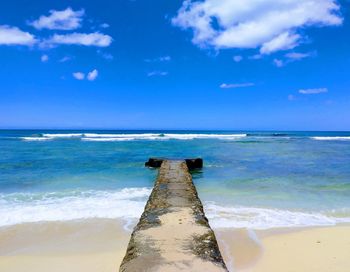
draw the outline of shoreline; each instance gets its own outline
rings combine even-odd
[[[42,272],[46,271],[89,272],[97,271],[106,272],[118,271],[121,262],[125,254],[130,237],[132,231],[125,231],[123,220],[109,219],[90,219],[73,221],[53,222],[29,223],[10,226],[0,228],[0,271],[15,272],[25,271]],[[272,229],[255,231],[244,229],[214,229],[222,255],[230,271],[234,271],[245,272],[261,272],[286,271],[287,266],[289,271],[302,272],[330,272],[347,272],[350,264],[350,224],[340,224],[335,226],[323,227]]]

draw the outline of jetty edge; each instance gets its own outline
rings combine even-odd
[[[154,187],[139,221],[132,233],[127,249],[126,254],[120,266],[120,272],[158,271],[171,272],[184,271],[203,272],[201,271],[219,272],[228,271],[221,255],[215,235],[209,224],[204,212],[202,204],[199,198],[190,173],[188,165],[186,160],[175,160],[161,159],[160,167]]]

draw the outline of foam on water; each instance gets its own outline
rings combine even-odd
[[[311,137],[311,139],[318,140],[323,141],[321,140],[327,141],[331,141],[342,140],[342,141],[346,140],[350,140],[350,136],[333,136],[335,137],[329,136],[324,136],[320,137]]]
[[[93,218],[122,219],[126,222],[126,227],[130,226],[130,221],[137,221],[144,209],[147,199],[151,192],[151,188],[126,188],[118,191],[76,191],[44,193],[24,193],[0,194],[0,226],[6,226],[24,223],[47,221],[64,221]],[[221,206],[214,202],[205,202],[204,205],[206,213],[212,227],[217,228],[236,228],[263,229],[287,227],[329,226],[344,222],[350,222],[350,217],[334,217],[325,213],[314,213],[300,212],[276,209],[271,209],[248,207],[229,207]]]
[[[52,221],[64,221],[80,219],[97,218],[115,218],[136,219],[142,214],[145,204],[152,189],[146,188],[126,188],[119,191],[86,191],[84,192],[72,191],[65,193],[28,193],[0,194],[0,226],[6,226],[29,222]]]
[[[42,141],[51,140],[51,138],[45,137],[21,137],[19,138],[25,141]]]
[[[89,133],[84,133],[84,136],[90,138],[143,138],[156,137],[160,135],[161,134],[149,133],[130,134],[107,134]]]
[[[42,134],[43,137],[52,138],[68,138],[81,137],[84,135],[81,133],[62,133],[58,134]]]
[[[31,141],[40,141],[58,139],[68,139],[72,138],[75,139],[77,138],[83,141],[109,142],[116,141],[121,141],[144,140],[171,140],[169,139],[178,140],[183,140],[206,139],[234,140],[248,136],[245,134],[207,134],[203,133],[195,134],[167,133],[163,134],[155,133],[124,134],[117,134],[95,133],[68,133],[64,134],[62,133],[60,134],[44,134],[40,137],[35,136],[27,137],[21,137],[22,140]]]
[[[164,138],[165,137],[172,139],[186,140],[199,139],[233,139],[242,138],[248,136],[245,134],[164,134]]]
[[[204,206],[206,213],[212,227],[217,228],[245,228],[259,230],[274,228],[301,227],[318,226],[332,226],[341,223],[346,223],[350,222],[350,217],[341,217],[343,218],[334,217],[321,213],[312,213],[275,209],[271,209],[251,207],[244,207],[240,206],[234,207],[227,207],[218,205],[213,202],[206,202]]]
[[[130,138],[124,137],[120,138],[114,137],[110,137],[104,138],[100,137],[96,138],[86,137],[84,137],[80,140],[85,141],[90,141],[101,142],[105,142],[122,141],[131,141],[136,139],[131,137]]]

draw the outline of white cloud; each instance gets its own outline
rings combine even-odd
[[[147,74],[148,77],[157,76],[164,76],[168,75],[168,72],[162,71],[152,71]]]
[[[316,88],[312,89],[303,89],[299,90],[299,93],[302,94],[314,94],[327,93],[328,91],[328,89],[326,88]]]
[[[297,99],[296,98],[294,95],[288,95],[288,99],[289,101],[293,101]]]
[[[299,30],[305,29],[306,27],[317,26],[321,27],[328,26],[341,25],[343,20],[339,13],[339,6],[336,0],[285,0],[281,1],[271,0],[246,0],[242,1],[224,0],[213,0],[195,1],[185,0],[176,17],[172,19],[173,25],[178,26],[184,29],[193,29],[193,37],[192,42],[201,47],[213,47],[218,49],[227,48],[259,48],[261,54],[269,54],[276,51],[291,49],[299,45],[304,38]]]
[[[276,67],[280,67],[279,68],[284,66],[284,62],[282,60],[278,59],[274,59],[273,62]]]
[[[85,74],[81,72],[75,72],[74,74],[73,72],[73,77],[78,80],[84,80],[85,78]]]
[[[243,59],[243,57],[239,55],[235,56],[234,55],[233,59],[236,63],[237,61],[237,63],[242,61]]]
[[[104,52],[101,50],[99,49],[96,51],[98,55],[99,55],[103,58],[109,61],[111,61],[115,58],[114,57],[112,54]]]
[[[290,63],[302,60],[303,59],[317,55],[316,54],[316,52],[301,53],[295,52],[291,52],[284,55],[285,59],[274,59],[273,62],[276,67],[282,67]]]
[[[99,26],[102,28],[108,28],[111,26],[109,24],[105,23],[104,23]]]
[[[46,55],[42,55],[41,58],[41,62],[47,62],[49,59],[48,55],[44,54]]]
[[[88,73],[87,78],[89,81],[94,81],[98,76],[98,70],[94,69],[94,70]]]
[[[27,32],[25,32],[16,27],[5,25],[0,25],[0,45],[32,45],[36,43],[37,41],[33,35]]]
[[[102,55],[101,53],[102,58],[103,58],[110,61],[114,59],[114,56],[112,54],[108,53],[103,53]]]
[[[293,60],[299,60],[310,57],[314,56],[317,53],[313,52],[304,53],[294,52],[290,52],[285,55],[286,58]]]
[[[53,10],[49,11],[50,15],[46,16],[42,15],[38,20],[28,23],[37,29],[42,30],[40,29],[63,30],[73,30],[81,27],[82,18],[84,14],[84,10],[80,10],[74,11],[69,7],[66,9],[61,11]]]
[[[263,58],[264,57],[260,54],[256,54],[248,57],[250,58],[248,59],[253,60],[259,60]]]
[[[270,53],[282,50],[286,50],[295,48],[299,43],[301,36],[297,34],[292,34],[288,32],[285,32],[269,41],[262,44],[261,48],[260,50],[261,54],[270,54]]]
[[[74,33],[62,35],[58,34],[53,35],[51,38],[43,42],[43,45],[49,46],[62,44],[69,45],[80,45],[89,46],[106,47],[110,45],[112,41],[112,37],[108,35],[97,32],[93,32],[95,33]]]
[[[246,87],[251,87],[255,85],[254,83],[244,83],[232,84],[228,84],[224,83],[220,85],[220,88],[225,89],[241,88]]]
[[[65,56],[58,61],[62,63],[70,61],[72,58],[69,56]]]
[[[157,58],[151,59],[146,59],[143,61],[148,62],[166,62],[171,61],[171,57],[167,55],[168,56],[162,56]]]

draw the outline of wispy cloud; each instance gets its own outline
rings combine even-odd
[[[256,85],[253,83],[246,83],[230,84],[222,83],[220,86],[220,88],[225,89],[231,89],[238,88],[251,87]]]
[[[167,55],[168,56],[163,56],[151,59],[146,59],[143,61],[148,62],[166,62],[171,61],[171,57]]]
[[[284,64],[283,60],[279,59],[274,59],[273,62],[275,66],[281,68],[279,67],[283,67],[285,63]]]
[[[173,25],[177,26],[183,29],[193,29],[193,37],[192,42],[200,47],[211,47],[216,49],[235,48],[258,48],[261,54],[270,54],[277,51],[293,49],[303,42],[305,37],[302,30],[308,27],[315,26],[323,27],[342,25],[343,19],[339,13],[340,8],[337,0],[293,0],[285,1],[267,0],[263,1],[249,0],[242,1],[222,0],[211,0],[195,1],[185,0],[177,15],[172,20]]]
[[[28,32],[23,31],[16,27],[12,26],[4,25],[0,25],[0,45],[23,45],[30,46],[36,43],[37,41],[34,35],[33,35]]]
[[[87,78],[89,81],[94,81],[98,76],[98,71],[99,70],[95,69],[94,70],[88,73]]]
[[[41,62],[47,62],[49,59],[48,55],[45,54],[41,56]]]
[[[259,60],[263,58],[263,55],[259,54],[256,54],[248,57],[250,58],[248,59],[253,60]]]
[[[105,23],[104,23],[99,26],[102,28],[108,28],[111,26],[109,24]]]
[[[237,55],[233,57],[233,60],[238,63],[239,61],[240,63],[243,59],[243,57],[239,55]]]
[[[75,72],[72,74],[75,79],[80,80],[84,80],[85,78],[85,74],[81,72]]]
[[[290,52],[286,54],[285,54],[283,59],[274,59],[273,61],[274,65],[280,68],[281,67],[283,67],[290,63],[297,62],[295,61],[300,61],[306,58],[312,57],[316,55],[316,52],[314,51],[312,52],[303,53],[297,52]]]
[[[297,99],[296,98],[294,95],[288,95],[288,99],[289,101],[293,101]]]
[[[58,61],[62,63],[67,62],[73,59],[71,58],[73,57],[67,56],[65,56],[63,57]]]
[[[167,76],[168,74],[168,72],[164,71],[150,71],[152,72],[148,72],[147,75],[148,77],[159,76]]]
[[[114,57],[112,54],[101,51],[103,50],[98,49],[97,52],[98,55],[105,59],[109,61],[111,61],[115,58]]]
[[[98,75],[99,74],[97,69],[96,69],[92,70],[93,71],[87,73],[87,76],[85,73],[81,72],[76,72],[72,73],[73,77],[78,80],[84,80],[86,79],[90,81],[93,81],[97,79]]]
[[[326,88],[316,88],[312,89],[302,89],[298,91],[300,92],[298,93],[307,95],[311,94],[315,94],[326,93],[328,92],[328,89]]]
[[[58,30],[73,30],[81,27],[82,18],[85,14],[84,10],[80,10],[74,11],[69,7],[66,9],[61,11],[53,10],[49,11],[50,15],[46,16],[42,15],[36,20],[28,23],[39,30],[43,29]]]
[[[42,45],[44,46],[63,45],[78,45],[89,46],[104,47],[108,47],[112,42],[112,37],[108,35],[97,32],[93,32],[95,33],[78,33],[62,34],[64,35],[59,34],[55,34],[50,38],[47,40],[43,41]]]
[[[309,52],[305,53],[297,52],[292,52],[285,54],[285,57],[291,60],[301,60],[306,58],[311,57],[316,55],[316,52]]]

